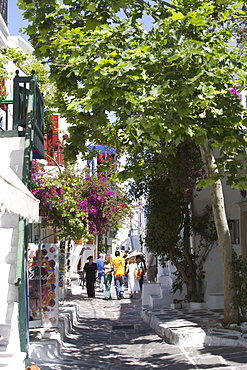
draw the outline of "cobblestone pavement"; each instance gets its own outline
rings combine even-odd
[[[129,298],[129,293],[125,293],[125,298],[117,301],[114,294],[112,300],[105,301],[103,293],[97,292],[95,299],[87,298],[84,289],[82,294],[68,297],[66,301],[78,301],[80,306],[80,318],[68,336],[62,348],[61,355],[54,358],[39,359],[41,370],[70,370],[89,369],[93,370],[103,369],[107,370],[128,369],[157,369],[180,370],[205,369],[215,369],[219,370],[228,369],[237,370],[247,369],[247,352],[245,347],[222,347],[218,346],[186,347],[171,345],[167,344],[157,335],[150,328],[141,318],[141,300],[140,293],[136,300]]]

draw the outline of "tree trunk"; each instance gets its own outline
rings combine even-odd
[[[214,218],[218,239],[220,251],[222,265],[224,289],[224,324],[234,323],[238,323],[239,319],[238,310],[234,306],[234,281],[232,269],[232,249],[230,233],[226,215],[222,185],[220,179],[210,187],[211,200]],[[208,140],[207,140],[202,144],[200,144],[200,150],[205,169],[206,174],[208,178],[217,175],[217,171],[214,156]]]

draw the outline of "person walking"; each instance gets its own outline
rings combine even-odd
[[[114,267],[114,276],[115,284],[117,299],[125,298],[124,297],[124,285],[125,265],[125,260],[121,257],[120,256],[120,252],[118,249],[115,253],[115,257],[112,261],[112,263]]]
[[[149,259],[147,265],[147,278],[150,283],[154,283],[157,273],[157,263],[156,258],[153,252],[149,254]]]
[[[101,292],[105,291],[104,290],[104,274],[103,270],[105,261],[104,256],[101,252],[99,255],[99,258],[94,262],[97,264],[98,272],[99,289],[98,291]]]
[[[84,275],[86,275],[86,284],[87,294],[89,298],[94,298],[95,296],[95,283],[97,276],[97,270],[98,272],[97,264],[93,262],[93,256],[89,256],[87,259],[88,261],[89,262],[85,263],[82,274],[83,274],[83,278],[84,280]]]
[[[145,263],[142,256],[140,255],[139,254],[136,258],[136,261],[139,274],[140,278],[139,282],[140,288],[141,291],[142,289],[142,288],[145,272],[146,274],[146,268]]]
[[[104,276],[105,294],[105,298],[106,300],[111,299],[111,291],[112,275],[114,268],[112,264],[112,258],[110,254],[106,254],[105,259],[103,271],[104,272]]]
[[[136,294],[139,290],[140,292],[140,287],[139,280],[140,278],[138,274],[138,269],[135,257],[131,257],[129,260],[126,270],[126,273],[128,277],[128,289],[130,293],[130,298],[136,299]]]

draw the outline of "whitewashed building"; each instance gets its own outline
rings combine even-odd
[[[0,107],[0,152],[1,156],[0,177],[0,236],[3,247],[0,259],[1,277],[0,334],[3,338],[1,342],[0,361],[0,366],[7,369],[24,368],[28,345],[28,314],[26,268],[26,256],[29,228],[30,223],[39,222],[39,201],[28,191],[28,183],[30,179],[30,163],[33,156],[42,158],[43,134],[43,124],[41,115],[35,124],[28,119],[28,113],[32,113],[34,101],[38,102],[39,108],[43,110],[43,102],[42,97],[36,88],[36,82],[34,78],[27,76],[12,63],[5,63],[4,68],[8,74],[8,79],[1,80],[1,88],[5,86],[7,95]],[[32,54],[33,48],[25,40],[18,36],[12,38],[7,27],[7,9],[8,1],[0,0],[0,49],[11,47],[16,47]],[[23,102],[19,101],[24,98]]]

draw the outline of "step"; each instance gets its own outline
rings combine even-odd
[[[153,309],[158,308],[162,308],[163,306],[163,298],[161,296],[157,295],[150,295],[150,307]]]
[[[150,296],[153,295],[161,296],[161,288],[159,283],[144,283],[142,289],[142,304],[145,305],[150,305]]]
[[[74,302],[67,302],[62,306],[60,306],[59,313],[59,324],[58,328],[40,328],[30,329],[30,334],[32,339],[30,343],[29,352],[29,357],[27,361],[28,365],[36,364],[41,365],[44,360],[57,362],[57,359],[60,357],[62,344],[65,340],[66,337],[73,327],[77,322],[79,318],[79,305]]]
[[[18,369],[19,370],[25,369],[25,365],[26,353],[22,352],[16,353],[5,353],[1,352],[0,355],[0,368],[2,368],[8,370]]]
[[[158,315],[159,314],[155,315],[155,310],[152,311],[143,309],[142,313],[142,317],[145,322],[162,338],[168,343],[171,344],[184,346],[188,346],[194,345],[198,346],[202,345],[205,341],[206,335],[205,331],[196,324],[181,318],[177,318],[173,320],[170,316],[165,318]]]
[[[213,294],[209,294],[206,299],[206,303],[207,309],[223,309],[224,307],[224,295],[221,293],[211,293]]]

